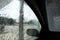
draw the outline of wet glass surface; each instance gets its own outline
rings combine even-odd
[[[20,6],[20,1],[18,0],[13,0],[13,1],[1,9],[0,10],[0,40],[19,40],[19,18],[20,12],[19,14]],[[36,16],[29,6],[25,3],[24,4],[24,18],[23,22],[24,32],[24,40],[35,40],[37,37],[30,36],[26,34],[26,30],[29,29],[35,29],[39,31],[40,33],[41,26]]]

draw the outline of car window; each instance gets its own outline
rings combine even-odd
[[[0,40],[19,40],[19,33],[22,33],[20,32],[19,31],[19,23],[20,19],[19,21],[20,17],[18,16],[22,15],[20,13],[20,5],[21,5],[19,0],[12,0],[9,4],[4,7],[0,9]],[[26,31],[29,29],[34,29],[38,30],[39,33],[41,29],[41,27],[40,22],[38,20],[36,16],[30,7],[24,2],[23,12],[24,10],[23,15],[23,28],[24,40],[36,40],[34,39],[39,38],[37,37],[28,35]],[[29,34],[34,34],[32,33],[31,33]],[[3,5],[3,4],[2,3],[2,5]],[[32,31],[31,30],[31,32],[32,32]]]
[[[60,32],[60,7],[59,3],[60,5],[60,0],[47,0],[46,3],[47,15],[48,22],[49,30],[51,31]],[[49,1],[50,1],[50,2],[49,3]]]

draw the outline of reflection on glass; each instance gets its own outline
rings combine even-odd
[[[59,32],[60,32],[60,0],[53,0],[52,3],[48,4],[50,2],[46,1],[48,3],[45,3],[49,5],[46,5],[47,15],[48,22],[48,26],[50,31]]]
[[[1,9],[0,10],[0,40],[19,40],[19,18],[20,12],[19,14],[20,6],[20,1],[18,0],[13,0],[13,1]],[[34,13],[26,3],[24,3],[24,18],[23,22],[24,26],[23,24],[24,30],[24,40],[33,40],[37,38],[38,37],[35,37],[27,35],[27,32],[26,34],[27,29],[35,29],[39,31],[40,31],[41,27],[41,26],[37,18]]]

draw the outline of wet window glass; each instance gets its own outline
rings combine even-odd
[[[3,5],[3,3],[0,6],[3,5],[3,6],[0,8],[0,40],[19,40],[20,38],[19,35],[21,33],[19,29],[21,27],[19,25],[21,24],[19,23],[21,19],[19,16],[22,15],[20,14],[20,6],[21,5],[19,0],[13,0],[9,2],[6,4]],[[23,36],[24,36],[23,38],[24,38],[24,40],[34,40],[37,39],[38,37],[35,36],[30,36],[33,35],[33,31],[35,34],[38,34],[35,32],[37,30],[39,33],[41,29],[41,25],[40,25],[40,22],[38,20],[35,14],[34,13],[31,8],[24,2],[24,7],[23,7],[23,33],[24,35]],[[4,5],[6,5],[4,6]],[[2,0],[1,0],[2,1]],[[7,1],[7,0],[6,1]],[[5,1],[4,1],[5,2]],[[20,19],[20,20],[19,20]]]

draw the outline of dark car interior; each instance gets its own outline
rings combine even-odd
[[[41,23],[42,28],[39,34],[39,38],[37,40],[48,40],[50,39],[53,40],[56,39],[56,40],[59,40],[60,39],[60,31],[59,31],[59,25],[58,24],[60,24],[59,21],[56,20],[56,18],[58,18],[58,20],[59,20],[59,17],[58,16],[60,16],[59,12],[60,11],[58,6],[59,6],[59,0],[51,0],[49,1],[49,0],[25,0],[27,4],[29,5],[36,15],[39,20],[40,23]],[[49,3],[51,3],[50,5]],[[53,17],[55,17],[54,19]],[[55,26],[56,28],[54,28]],[[48,2],[50,2],[48,3]],[[50,9],[49,8],[50,8]],[[49,11],[50,10],[50,11]],[[58,10],[58,11],[57,10]],[[55,11],[55,12],[54,12]],[[58,28],[57,28],[58,27]]]

